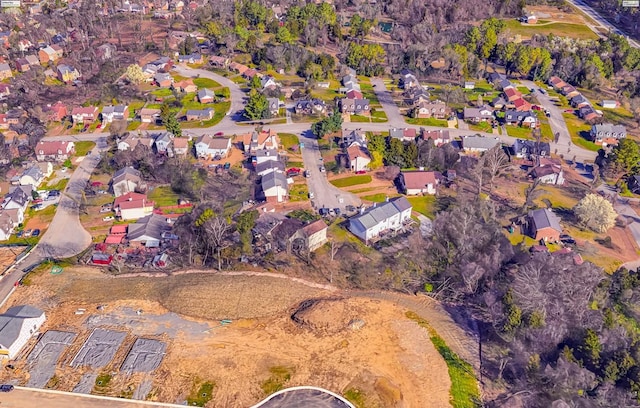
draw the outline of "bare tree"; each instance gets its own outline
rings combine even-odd
[[[500,145],[496,145],[484,154],[485,160],[485,171],[487,172],[489,179],[489,186],[490,184],[489,192],[491,192],[493,188],[495,179],[503,173],[509,166],[509,162],[507,156]]]
[[[230,224],[223,218],[219,216],[215,216],[207,219],[203,226],[208,244],[211,249],[216,251],[216,256],[218,264],[218,270],[221,270],[222,259],[221,254],[222,249],[229,245],[225,245],[225,237],[230,228]]]

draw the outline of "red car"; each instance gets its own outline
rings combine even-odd
[[[357,174],[366,174],[366,171],[364,170],[360,170],[355,173]]]

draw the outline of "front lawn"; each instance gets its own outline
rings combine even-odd
[[[332,185],[336,187],[341,188],[357,185],[370,183],[372,180],[372,176],[365,174],[363,175],[357,175],[330,181]]]
[[[144,107],[145,103],[144,101],[134,101],[130,103],[129,102],[128,108],[129,106],[129,118],[133,119],[135,118],[138,111]]]
[[[412,206],[413,210],[431,219],[435,219],[434,209],[436,200],[435,196],[431,195],[421,196],[407,197],[407,199]]]
[[[370,121],[370,117],[361,115],[351,114],[350,119],[351,122],[356,123],[369,123]]]
[[[181,122],[181,128],[187,128],[210,127],[215,125],[221,121],[226,115],[231,105],[230,100],[225,102],[216,103],[212,104],[208,104],[207,107],[210,107],[214,109],[214,114],[212,119],[205,121],[199,121]]]
[[[148,194],[148,199],[154,202],[157,207],[164,207],[169,206],[178,205],[179,196],[174,192],[170,186],[159,186],[152,189]]]
[[[573,114],[567,113],[562,113],[571,137],[572,143],[578,146],[591,151],[599,151],[602,147],[587,139],[588,138],[592,126],[584,122]]]
[[[505,27],[511,34],[516,35],[518,34],[523,36],[530,37],[536,34],[546,36],[552,34],[559,37],[566,37],[584,40],[591,39],[597,40],[598,37],[588,26],[580,24],[565,23],[555,22],[543,25],[537,24],[524,24],[514,19],[504,19]]]
[[[308,188],[306,183],[300,183],[298,184],[294,184],[290,186],[289,193],[289,201],[293,202],[297,202],[304,201],[308,200]]]
[[[364,200],[379,203],[386,201],[387,197],[388,197],[387,194],[381,193],[376,193],[378,194],[369,195],[361,197]]]
[[[207,88],[209,89],[221,87],[221,84],[211,79],[207,78],[197,78],[193,79],[194,84],[200,88]]]
[[[293,148],[294,146],[298,146],[299,144],[299,139],[297,135],[289,133],[279,133],[278,135],[282,144],[284,148],[284,149],[289,150]]]
[[[476,124],[470,123],[469,122],[468,126],[470,130],[475,131],[491,133],[492,129],[491,125],[487,122],[480,122]]]
[[[76,156],[84,156],[96,146],[96,143],[92,141],[79,141],[75,142],[75,148]]]
[[[69,181],[69,178],[64,178],[53,184],[48,184],[46,188],[50,190],[53,190],[64,191]]]
[[[424,126],[428,126],[447,127],[448,125],[446,120],[442,120],[433,118],[407,118],[406,121],[408,124],[415,125]]]
[[[167,88],[158,88],[151,92],[151,94],[157,97],[162,97],[173,96],[173,92],[171,89]]]
[[[505,127],[509,136],[521,139],[531,139],[532,137],[532,131],[530,128],[510,125],[506,125]]]

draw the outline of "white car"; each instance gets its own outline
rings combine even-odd
[[[308,195],[310,199],[313,199],[314,198],[314,194],[313,192],[309,192]]]
[[[115,220],[114,219],[114,217],[112,216],[106,216],[108,217],[104,217],[102,220],[106,222],[111,221]]]

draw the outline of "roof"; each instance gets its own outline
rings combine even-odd
[[[215,96],[214,92],[208,89],[204,88],[205,89],[200,89],[197,94],[198,98],[203,99],[201,98],[208,97],[214,98]]]
[[[500,142],[499,138],[495,137],[487,137],[481,136],[474,135],[470,136],[462,136],[462,142],[463,148],[478,149],[489,149],[499,144]]]
[[[214,138],[209,135],[202,135],[195,144],[201,144],[203,143],[207,145],[209,149],[216,150],[220,150],[229,148],[230,142],[229,138],[220,137]]]
[[[408,171],[406,172],[402,172],[401,174],[404,180],[404,184],[407,189],[421,189],[425,188],[428,184],[436,185],[436,176],[435,172],[429,171]]]
[[[25,319],[38,318],[44,315],[43,311],[32,306],[26,305],[10,307],[4,314],[0,315],[0,344],[6,348],[9,348],[18,338],[22,330]]]
[[[248,146],[253,143],[257,143],[259,145],[265,144],[266,141],[271,137],[277,137],[277,133],[270,129],[268,130],[264,130],[260,132],[256,132],[246,133],[242,135],[243,145]]]
[[[327,229],[328,227],[324,221],[320,219],[308,224],[302,228],[303,232],[309,236],[310,236],[320,231]]]
[[[124,237],[124,235],[108,235],[105,240],[104,243],[107,244],[120,244],[122,241]]]
[[[128,166],[116,171],[113,176],[113,180],[124,175],[128,175],[133,176],[140,178],[142,176],[141,175],[140,171],[139,171],[134,168],[130,166]]]
[[[369,159],[370,161],[370,158],[368,154],[365,149],[360,146],[358,146],[354,145],[347,148],[347,152],[349,159],[350,160],[354,160],[359,157]]]
[[[625,133],[626,135],[626,127],[622,125],[616,125],[609,123],[604,123],[602,124],[597,124],[593,125],[593,130],[599,133],[599,132],[612,133]]]
[[[426,140],[427,139],[442,139],[443,141],[448,140],[450,140],[450,134],[448,130],[429,130],[423,129],[421,133],[421,137]]]
[[[174,138],[173,141],[173,147],[177,149],[183,149],[188,147],[188,143],[189,143],[188,139],[184,138]]]
[[[279,172],[271,172],[266,174],[262,178],[261,183],[263,191],[276,187],[281,187],[287,190],[288,186],[286,177],[283,173]]]
[[[406,210],[410,210],[412,207],[405,197],[399,197],[369,208],[364,213],[351,218],[350,221],[350,225],[354,225],[356,229],[362,230],[364,231],[377,225],[385,220]]]
[[[120,224],[122,225],[113,225],[110,229],[110,234],[126,234],[127,230],[127,227],[128,226]]]
[[[147,200],[147,198],[146,194],[142,194],[133,192],[130,192],[115,198],[114,203],[114,207],[118,207],[127,202],[134,202],[138,201]],[[131,208],[130,205],[129,208]]]
[[[268,160],[257,164],[255,167],[256,172],[259,173],[271,169],[284,171],[285,167],[283,163],[279,161],[272,160]]]
[[[534,210],[530,211],[528,215],[532,223],[534,230],[539,230],[545,228],[551,228],[560,232],[563,230],[559,222],[560,220],[558,216],[553,213],[551,209],[545,208],[547,209],[542,209]]]
[[[147,116],[160,115],[160,109],[159,109],[144,108],[139,111],[140,116]]]
[[[89,106],[87,107],[74,107],[71,113],[73,115],[87,115],[96,114],[98,110],[98,108],[94,106]]]
[[[74,143],[67,141],[39,141],[35,149],[37,155],[41,153],[45,155],[57,155],[59,150],[63,153],[66,153],[69,144]]]
[[[162,233],[171,230],[171,226],[168,221],[168,218],[155,213],[140,219],[135,224],[129,224],[127,237],[131,241],[138,241],[143,240],[143,237],[149,237],[158,240],[162,239]]]

